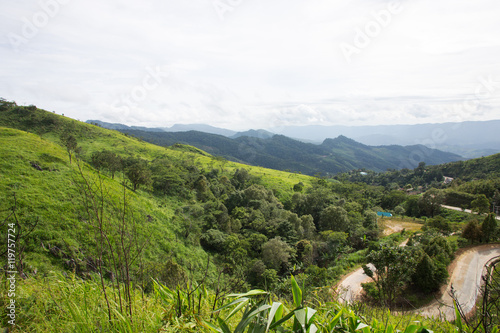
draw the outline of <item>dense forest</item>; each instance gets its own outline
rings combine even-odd
[[[434,166],[421,163],[413,169],[392,170],[382,173],[361,169],[329,177],[314,177],[235,163],[184,144],[156,146],[129,135],[87,124],[30,106],[24,106],[2,99],[0,105],[0,204],[2,236],[12,232],[15,240],[15,263],[17,289],[16,332],[54,331],[109,332],[199,331],[240,332],[246,331],[335,332],[383,332],[390,328],[411,332],[426,332],[425,327],[445,332],[468,326],[458,318],[454,324],[419,317],[420,324],[412,324],[411,317],[388,315],[384,309],[401,310],[421,306],[436,294],[449,277],[448,268],[459,248],[497,241],[500,236],[493,211],[500,203],[500,155]],[[376,278],[364,287],[366,292],[354,313],[349,306],[339,303],[332,288],[346,273],[369,263],[374,265]],[[392,213],[391,221],[411,223],[416,228],[387,234],[384,227],[387,219],[379,217],[379,212]],[[488,330],[500,322],[486,322],[479,312],[468,324]],[[471,209],[477,214],[442,209],[442,204]],[[2,288],[2,307],[7,308],[10,298],[8,288]],[[4,262],[8,262],[8,242],[1,242]],[[4,312],[1,316],[3,328],[12,320]],[[454,179],[445,183],[444,176]]]

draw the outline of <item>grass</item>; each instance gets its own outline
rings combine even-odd
[[[36,269],[43,274],[61,264],[62,260],[49,254],[49,249],[56,247],[63,249],[66,254],[73,257],[82,256],[80,249],[88,247],[93,241],[89,234],[83,213],[82,197],[77,188],[78,170],[75,162],[69,164],[68,155],[61,147],[36,135],[13,129],[0,128],[0,168],[1,172],[0,183],[0,218],[2,222],[10,213],[16,199],[17,205],[17,214],[22,224],[29,224],[38,219],[38,224],[26,245],[28,274]],[[148,260],[158,260],[160,256],[175,257],[185,262],[190,262],[196,267],[204,267],[207,256],[200,247],[194,247],[177,238],[178,226],[172,223],[176,208],[184,204],[173,197],[158,198],[145,191],[132,192],[127,190],[129,209],[134,212],[134,218],[140,222],[144,230],[149,230],[151,248]],[[109,201],[116,204],[120,202],[123,190],[120,177],[113,180],[103,175],[103,185],[109,195]],[[84,165],[83,174],[90,179],[96,181],[98,176],[93,169]],[[31,161],[42,167],[43,172],[32,167]],[[112,220],[117,219],[109,209],[107,216]],[[46,257],[39,266],[41,255]]]
[[[394,233],[400,232],[404,230],[408,232],[413,232],[420,231],[423,226],[422,223],[415,222],[411,219],[407,218],[401,218],[392,217],[388,218],[379,218],[379,226],[383,228],[383,236],[387,236]]]
[[[403,330],[412,325],[424,326],[438,332],[448,332],[455,331],[454,325],[408,313],[395,315],[386,310],[369,307],[360,303],[355,304],[351,307],[328,301],[314,291],[307,293],[300,289],[301,280],[293,284],[293,301],[282,300],[271,294],[255,291],[233,296],[226,300],[220,311],[212,312],[213,294],[202,286],[194,292],[191,301],[187,297],[187,288],[169,289],[157,284],[155,293],[143,295],[138,289],[133,295],[133,315],[130,320],[121,315],[117,301],[117,290],[108,285],[108,292],[114,309],[111,322],[108,319],[106,306],[101,295],[102,292],[95,276],[87,280],[82,280],[71,274],[65,276],[55,273],[50,273],[45,277],[41,277],[17,281],[16,310],[16,326],[11,328],[9,332],[176,332],[214,332],[210,327],[219,328],[221,321],[216,318],[220,315],[226,325],[241,332],[249,326],[240,325],[248,318],[246,325],[269,323],[281,329],[290,329],[302,320],[302,308],[315,315],[307,318],[306,326],[317,326],[321,332],[333,331],[354,332],[387,332],[388,327]],[[259,309],[260,315],[251,318],[244,308],[236,309],[236,305],[244,303]],[[0,288],[0,305],[5,308],[7,299],[5,288]],[[265,310],[271,308],[271,302],[275,309],[281,304],[280,315],[273,320],[273,314],[277,313]],[[290,319],[278,324],[278,319],[286,317]],[[5,286],[5,277],[2,277],[1,286]],[[227,306],[231,301],[235,301],[233,306]],[[5,311],[0,316],[5,321]],[[370,330],[361,327],[370,325]],[[367,325],[363,325],[356,329],[361,322]],[[237,301],[248,299],[243,303]],[[187,303],[192,302],[193,307]]]
[[[117,297],[117,291],[108,286],[108,290],[114,310],[112,322],[109,322],[107,315],[106,305],[101,295],[102,291],[98,282],[97,276],[85,281],[78,278],[73,274],[66,276],[50,272],[46,277],[39,277],[25,280],[17,279],[16,312],[16,326],[9,332],[139,332],[156,332],[162,325],[163,309],[154,297],[143,297],[138,289],[134,291],[133,299],[134,316],[130,322],[120,314],[119,307],[116,301]],[[8,300],[2,288],[2,303]],[[5,281],[1,281],[3,286]]]

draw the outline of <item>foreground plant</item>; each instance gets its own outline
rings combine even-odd
[[[290,332],[311,333],[320,332],[331,333],[335,332],[386,333],[400,332],[405,333],[421,333],[432,332],[424,327],[421,323],[415,322],[407,325],[403,331],[397,330],[392,324],[379,322],[374,319],[370,325],[352,311],[343,307],[338,307],[332,303],[321,306],[321,310],[331,308],[323,313],[304,305],[302,290],[292,275],[291,280],[294,310],[288,310],[285,305],[279,302],[273,302],[269,304],[266,300],[268,293],[261,290],[252,290],[246,293],[229,295],[234,300],[214,311],[218,315],[216,323],[208,322],[204,324],[214,332],[227,333],[241,333],[245,332],[262,333],[273,331],[280,332]],[[464,332],[467,328],[459,322],[456,331]],[[233,319],[239,316],[239,320]]]

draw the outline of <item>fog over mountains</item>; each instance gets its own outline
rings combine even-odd
[[[500,120],[493,121],[461,122],[455,122],[434,124],[400,125],[358,126],[290,126],[270,129],[274,132],[303,140],[310,140],[320,142],[324,139],[343,135],[366,145],[406,145],[421,144],[433,148],[455,153],[468,158],[480,157],[500,152]]]

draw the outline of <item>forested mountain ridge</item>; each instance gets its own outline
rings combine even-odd
[[[361,168],[377,171],[384,171],[388,169],[415,168],[421,160],[429,165],[444,163],[463,159],[458,155],[428,148],[422,145],[406,146],[368,146],[342,136],[334,139],[327,139],[320,145],[302,142],[280,135],[264,138],[245,136],[240,136],[233,139],[224,136],[195,131],[177,132],[162,132],[144,131],[120,128],[119,131],[130,134],[152,143],[162,146],[168,146],[178,143],[189,144],[215,155],[243,163],[279,170],[288,170],[311,175],[318,174],[329,175]]]
[[[454,122],[430,124],[400,125],[342,126],[315,125],[293,126],[285,126],[263,130],[238,132],[206,125],[175,125],[169,128],[152,128],[129,126],[113,123],[108,123],[97,120],[87,120],[91,123],[96,123],[103,127],[113,129],[132,130],[130,129],[158,132],[200,131],[206,133],[217,134],[232,138],[247,136],[263,138],[268,138],[275,134],[284,135],[300,141],[319,144],[328,138],[334,138],[342,135],[366,145],[374,146],[391,145],[408,145],[423,144],[442,151],[454,153],[467,158],[475,158],[500,153],[500,142],[497,129],[500,125],[500,120]]]

